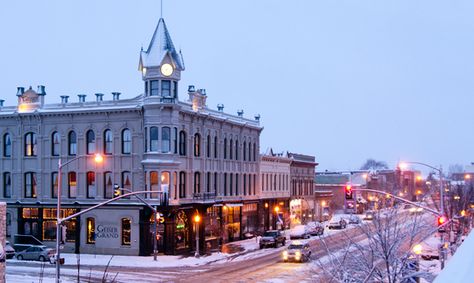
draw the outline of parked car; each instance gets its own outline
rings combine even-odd
[[[331,229],[345,229],[347,225],[347,223],[345,219],[341,217],[336,217],[338,216],[334,217],[329,221],[328,228]]]
[[[307,229],[310,235],[315,236],[323,235],[324,231],[324,225],[319,222],[313,221],[315,222],[310,222],[306,224]]]
[[[366,211],[364,218],[364,220],[373,220],[375,216],[375,213],[374,212],[369,210],[370,211]]]
[[[297,225],[290,230],[290,239],[307,239],[311,237],[311,236],[306,226],[304,225]]]
[[[261,238],[259,244],[260,249],[264,248],[265,247],[271,246],[277,248],[279,243],[280,244],[284,246],[286,242],[286,238],[284,234],[279,230],[269,230],[265,232],[264,233]]]
[[[6,259],[10,259],[14,257],[15,255],[15,251],[13,247],[8,240],[7,242],[6,240],[5,248],[4,250],[6,255]]]
[[[282,252],[282,257],[284,262],[290,261],[294,261],[301,262],[309,261],[311,256],[311,252],[309,244],[304,242],[297,241],[293,241],[287,248],[287,249]]]
[[[351,224],[360,224],[362,222],[359,216],[355,215],[350,215],[348,219],[348,223]]]
[[[45,246],[32,246],[22,251],[16,253],[16,258],[19,260],[34,260],[45,261],[54,262],[55,250],[47,247]]]

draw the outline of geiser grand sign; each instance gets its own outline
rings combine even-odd
[[[98,225],[96,228],[96,233],[95,235],[96,239],[100,239],[105,238],[103,239],[110,238],[119,238],[119,235],[118,228],[115,226]]]

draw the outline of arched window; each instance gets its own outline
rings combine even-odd
[[[25,197],[28,198],[36,198],[36,191],[37,185],[36,174],[33,172],[26,172],[24,176],[25,176],[25,183],[24,181],[25,187]]]
[[[112,177],[112,173],[110,172],[104,172],[104,198],[112,198],[113,196],[113,187],[114,183]]]
[[[214,158],[218,158],[218,141],[217,134],[214,138]]]
[[[208,192],[208,194],[211,190],[211,172],[207,172],[206,181],[206,192]]]
[[[95,145],[95,135],[93,131],[92,130],[88,130],[86,134],[86,141],[87,145],[86,150],[86,154],[91,154],[95,153],[96,148]]]
[[[247,181],[246,174],[243,174],[243,195],[246,195],[247,193]]]
[[[51,154],[54,156],[59,156],[60,152],[60,134],[56,131],[52,133],[51,140]]]
[[[233,158],[233,139],[230,139],[229,146],[229,159],[232,160]]]
[[[194,191],[195,195],[196,193],[200,193],[201,191],[201,177],[200,172],[195,172],[194,177]]]
[[[131,245],[131,219],[129,218],[122,218],[121,221],[121,244],[124,245],[128,246]]]
[[[239,195],[239,174],[236,173],[235,176],[235,184],[236,182],[235,189],[235,195]]]
[[[177,199],[178,195],[178,176],[177,172],[173,172],[173,198],[176,199]]]
[[[69,198],[73,198],[77,197],[77,181],[76,172],[69,172],[68,175],[68,192]]]
[[[248,147],[248,161],[252,161],[251,156],[251,150],[252,146],[251,142],[249,142]]]
[[[112,132],[110,129],[106,129],[104,133],[104,154],[109,155],[113,153],[113,137]]]
[[[194,156],[196,157],[200,157],[201,151],[201,139],[200,134],[196,133],[194,136]]]
[[[216,197],[218,194],[218,174],[216,171],[214,174],[214,183],[213,181],[214,189],[214,193]]]
[[[246,159],[247,145],[245,141],[243,143],[243,161],[246,161]]]
[[[12,151],[12,143],[10,134],[6,133],[3,137],[3,156],[6,157],[11,157]]]
[[[211,157],[211,138],[210,134],[207,135],[206,150],[206,157],[209,158]]]
[[[223,195],[226,196],[227,196],[227,173],[224,173],[223,178],[224,183],[223,190],[224,188]]]
[[[159,190],[158,183],[158,172],[154,171],[151,171],[150,174],[150,191],[157,191]],[[150,198],[158,198],[158,193],[152,193],[148,195],[150,195]]]
[[[179,198],[185,198],[186,196],[186,172],[183,171],[179,173]]]
[[[77,153],[77,137],[75,132],[74,131],[70,131],[68,135],[68,154],[72,156],[76,155]]]
[[[95,172],[88,171],[86,175],[87,196],[87,198],[95,198],[96,194],[97,194],[96,189],[96,181]]]
[[[130,154],[131,152],[131,141],[132,143],[131,131],[128,129],[124,129],[122,132],[122,154]]]
[[[223,158],[226,159],[227,159],[227,138],[224,138],[223,153]]]
[[[162,147],[161,151],[164,153],[167,153],[171,151],[171,131],[170,127],[163,127],[162,130]]]
[[[236,138],[235,145],[235,160],[238,160],[239,156],[238,158],[238,141]]]
[[[86,220],[87,234],[86,235],[86,243],[89,244],[95,244],[95,219],[91,217],[88,217]]]
[[[256,143],[254,143],[253,146],[253,161],[256,161]]]
[[[173,151],[175,154],[178,153],[178,130],[175,126],[173,129]]]
[[[52,172],[51,175],[51,184],[52,184],[51,188],[51,192],[52,198],[57,198],[58,194],[58,172]]]
[[[186,132],[184,131],[180,131],[179,138],[179,155],[184,156],[186,156]]]
[[[4,198],[11,198],[12,190],[11,173],[9,172],[4,172],[3,175],[3,194]]]
[[[158,150],[158,128],[156,127],[150,127],[150,151],[153,152],[157,152]]]
[[[30,133],[25,134],[25,156],[36,156],[36,134],[32,132],[28,132]]]

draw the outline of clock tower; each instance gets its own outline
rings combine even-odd
[[[185,68],[181,52],[177,52],[174,46],[167,28],[164,19],[160,18],[149,45],[147,49],[140,52],[139,69],[141,72],[145,90],[144,94],[145,100],[157,100],[157,102],[174,102],[178,97],[178,83],[180,79],[181,73]]]

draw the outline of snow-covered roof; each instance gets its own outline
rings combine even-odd
[[[184,64],[181,53],[178,53],[175,48],[170,35],[167,29],[164,19],[160,18],[149,45],[146,51],[141,50],[140,57],[140,64],[144,67],[155,67],[160,66],[163,60],[167,54],[172,58],[178,69],[183,70],[185,69]]]

